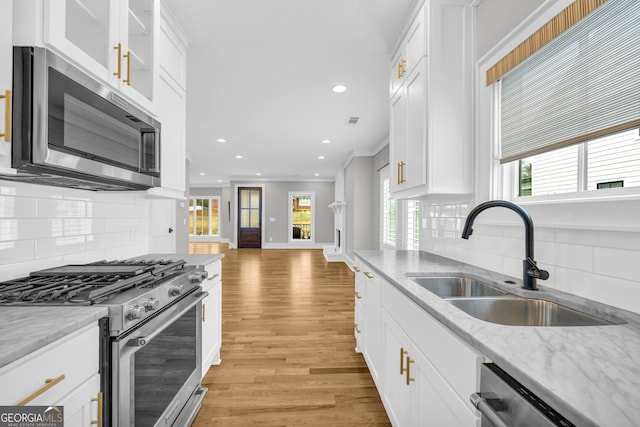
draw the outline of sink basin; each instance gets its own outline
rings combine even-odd
[[[504,298],[482,298],[450,299],[446,300],[459,309],[476,318],[485,321],[504,325],[519,326],[590,326],[607,325],[612,323],[552,302],[534,299],[502,297]]]
[[[461,297],[487,297],[507,295],[508,293],[484,283],[468,277],[411,277],[410,279],[417,284],[427,290],[442,298]]]

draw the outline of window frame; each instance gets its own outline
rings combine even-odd
[[[395,249],[398,244],[398,202],[390,197],[390,189],[391,179],[390,166],[388,165],[381,169],[379,174],[380,180],[380,246],[383,248]],[[389,243],[387,239],[388,237],[385,233],[385,229],[389,229],[391,225],[387,223],[386,219],[389,212],[385,208],[385,204],[388,200],[390,209],[392,204],[395,212],[395,223],[393,233],[393,244]],[[389,190],[388,194],[385,194],[384,180],[389,180]]]
[[[195,229],[194,231],[189,225],[189,239],[193,241],[200,240],[207,240],[216,239],[220,238],[221,234],[221,228],[222,224],[220,220],[221,198],[220,196],[208,196],[190,196],[188,199],[188,206],[191,207],[191,201],[194,201],[194,207],[197,200],[208,200],[210,206],[209,210],[208,233],[199,235],[194,233]],[[217,199],[218,205],[218,219],[217,217],[218,225],[218,234],[212,234],[212,224],[213,220],[212,211],[213,201]],[[194,222],[194,228],[196,223]]]

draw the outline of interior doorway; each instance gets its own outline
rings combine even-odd
[[[315,227],[315,208],[314,204],[315,194],[312,192],[289,192],[289,242],[298,242],[313,243],[315,238],[314,225]]]
[[[262,238],[262,187],[238,187],[238,199],[237,238],[238,248],[261,248]]]

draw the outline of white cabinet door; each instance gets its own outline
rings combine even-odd
[[[98,425],[98,400],[104,397],[99,395],[100,389],[100,375],[96,374],[69,394],[57,404],[64,407],[64,427],[84,427],[94,425]]]
[[[407,106],[404,87],[402,87],[391,100],[390,111],[390,152],[391,178],[391,192],[402,190],[404,182],[402,177],[403,169],[406,165],[407,159]]]
[[[386,311],[382,310],[383,343],[384,353],[384,380],[383,384],[382,397],[385,402],[385,407],[393,425],[398,427],[409,426],[412,418],[411,411],[411,389],[407,383],[407,358],[411,348],[411,344],[410,340],[407,336],[389,315]],[[410,376],[412,366],[409,373]]]
[[[414,379],[412,386],[412,426],[437,427],[443,426],[452,427],[480,427],[480,418],[470,410],[429,361],[420,351],[412,347],[410,357],[415,361],[412,365],[411,375]]]
[[[186,94],[183,89],[179,87],[162,73],[158,86],[157,109],[161,126],[161,186],[165,189],[175,190],[180,193],[184,194],[186,177],[185,172],[186,167],[185,160],[186,150],[185,146],[186,124]]]
[[[44,2],[44,29],[43,38],[46,45],[95,76],[113,86],[130,99],[148,111],[153,112],[154,91],[157,78],[157,36],[159,25],[159,0],[49,0]]]
[[[0,16],[7,17],[0,27],[0,129],[0,172],[8,172],[11,167],[11,106],[10,102],[11,98],[12,78],[12,15],[12,0],[0,0]]]
[[[380,298],[380,277],[369,271],[363,271],[364,278],[363,285],[365,290],[362,302],[363,321],[366,325],[363,353],[370,371],[375,383],[379,385],[382,368],[382,350],[381,343],[382,333],[380,309],[381,309]]]
[[[402,189],[407,189],[426,184],[426,176],[425,163],[426,159],[427,123],[427,66],[428,58],[423,58],[420,62],[407,78],[405,85],[406,113],[406,148],[403,150],[407,153],[403,173],[404,184],[402,185]]]
[[[222,342],[222,298],[221,261],[219,260],[204,267],[208,273],[208,277],[202,284],[203,290],[210,294],[202,301],[202,375],[205,376],[211,365],[221,364],[220,353]]]

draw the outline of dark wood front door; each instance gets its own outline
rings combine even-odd
[[[261,230],[262,206],[262,189],[259,187],[239,187],[238,190],[238,248],[261,248],[261,238],[262,234]]]

